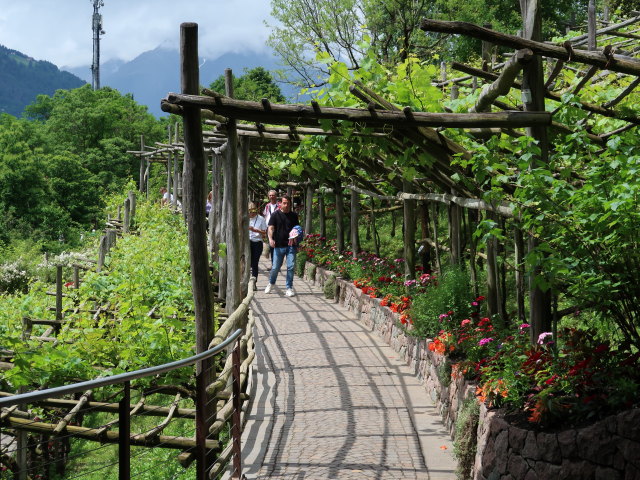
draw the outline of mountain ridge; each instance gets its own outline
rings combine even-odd
[[[118,64],[107,62],[101,66],[101,85],[113,87],[122,93],[130,93],[138,103],[146,105],[151,113],[157,116],[165,115],[160,109],[160,102],[169,92],[180,92],[180,74],[179,70],[180,62],[179,52],[169,48],[161,46],[142,53],[132,60]],[[278,61],[273,55],[263,52],[256,52],[234,53],[228,52],[214,59],[202,57],[200,67],[200,82],[202,86],[207,86],[224,73],[226,68],[231,68],[235,76],[241,76],[248,70],[260,66],[271,72],[279,68]],[[297,90],[287,84],[279,84],[286,98],[297,99]],[[68,69],[80,77],[91,74],[89,67],[86,66]]]
[[[34,102],[38,94],[53,95],[57,89],[70,89],[79,87],[86,83],[91,83],[92,77],[90,66],[70,67],[59,67],[45,60],[36,60],[18,51],[0,45],[0,113],[5,112],[17,116],[21,116],[26,106]],[[101,86],[114,88],[123,94],[131,94],[138,103],[147,106],[149,112],[158,117],[166,114],[160,110],[160,102],[169,92],[180,92],[179,51],[160,46],[152,50],[145,51],[129,62],[118,59],[110,60],[101,64]],[[202,86],[208,86],[225,72],[225,68],[231,68],[235,76],[241,76],[248,70],[261,66],[270,72],[279,68],[278,61],[270,52],[245,52],[241,53],[227,52],[214,59],[202,57],[200,68],[200,82]],[[291,101],[300,101],[298,90],[286,83],[278,83],[284,96]]]
[[[0,45],[0,113],[6,113],[20,117],[25,107],[33,102],[38,94],[53,95],[57,89],[70,89],[80,87],[86,82],[69,72],[61,70],[53,63],[43,60],[36,60],[16,50]]]

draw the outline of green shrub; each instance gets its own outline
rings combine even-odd
[[[337,287],[337,280],[335,275],[330,275],[327,279],[325,283],[323,288],[323,292],[325,296],[325,298],[330,299],[335,299],[336,295]]]
[[[301,279],[304,275],[304,271],[306,262],[308,257],[305,251],[299,251],[296,256],[296,263],[295,267],[296,269],[296,273]]]
[[[420,336],[435,337],[442,328],[439,315],[454,311],[457,318],[463,319],[469,316],[472,310],[470,303],[473,299],[470,295],[470,280],[467,271],[458,267],[448,267],[439,278],[436,287],[424,294],[415,296],[412,303],[410,314],[413,320],[416,333]]]
[[[457,479],[462,480],[466,480],[471,478],[475,459],[477,444],[477,431],[479,419],[479,403],[475,397],[469,397],[464,400],[459,410],[455,425],[454,454],[458,461],[456,472]]]

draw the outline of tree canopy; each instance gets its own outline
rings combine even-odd
[[[73,241],[82,229],[94,227],[102,215],[104,196],[111,192],[118,191],[138,172],[138,160],[125,152],[139,148],[141,133],[150,141],[161,140],[165,134],[162,125],[129,95],[122,95],[116,90],[105,88],[95,91],[86,85],[73,90],[58,90],[52,96],[38,95],[35,101],[26,108],[22,120],[5,114],[0,118],[0,209],[2,213],[2,239],[6,242],[13,236],[41,236],[50,248],[59,248],[59,240]]]

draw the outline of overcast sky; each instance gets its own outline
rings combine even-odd
[[[263,51],[269,31],[263,22],[268,19],[270,11],[270,0],[104,0],[104,6],[100,8],[106,34],[101,37],[101,63],[111,59],[118,58],[128,61],[145,51],[153,49],[160,45],[177,49],[179,44],[179,27],[181,22],[196,22],[199,26],[199,55],[214,58],[226,52]],[[93,0],[0,0],[0,44],[23,53],[38,60],[47,60],[61,67],[74,67],[92,64],[92,39],[91,20],[93,12]]]

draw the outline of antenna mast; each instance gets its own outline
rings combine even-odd
[[[92,87],[94,91],[100,89],[100,36],[106,33],[102,28],[102,15],[99,14],[100,7],[104,6],[104,0],[91,0],[93,4],[92,29],[93,31],[93,60],[91,68],[92,72]]]

